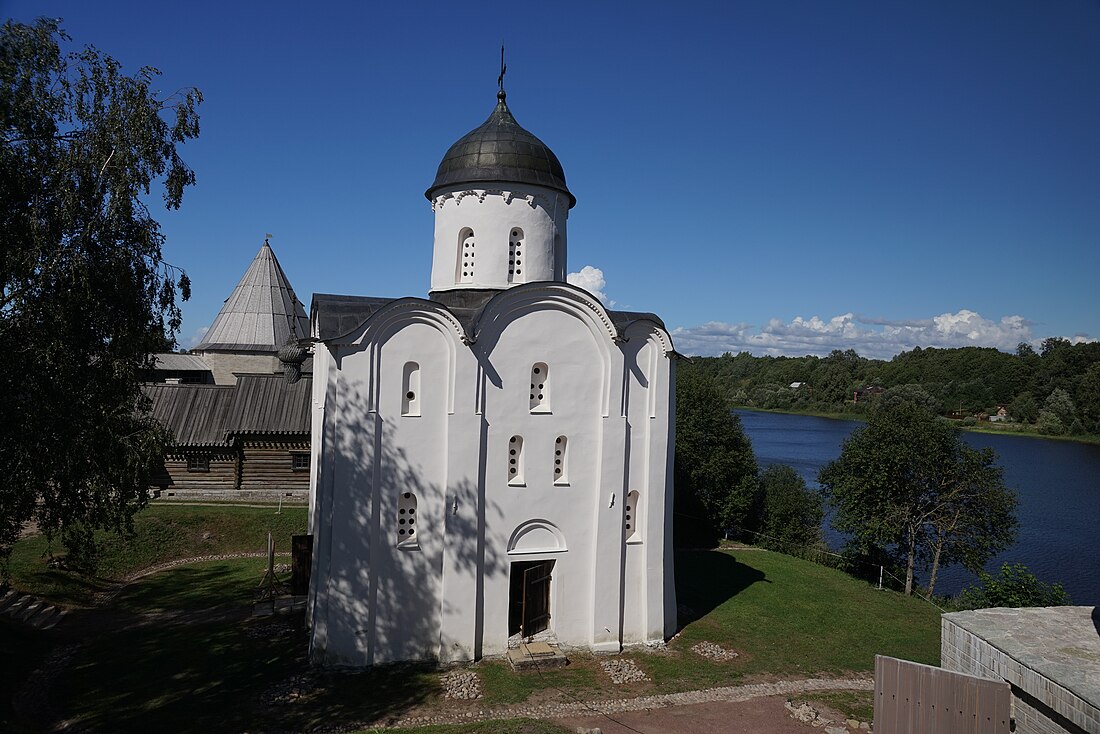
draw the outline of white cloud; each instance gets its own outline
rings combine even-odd
[[[609,299],[604,292],[606,285],[604,274],[602,270],[590,265],[585,265],[580,271],[567,274],[567,282],[583,289],[594,295],[604,304],[610,306],[616,305],[614,301]]]
[[[190,349],[201,343],[209,329],[209,326],[205,326],[198,329],[188,338],[187,343],[183,346],[187,349]]]
[[[749,352],[757,355],[800,356],[808,354],[825,355],[835,349],[855,349],[861,356],[885,359],[918,346],[943,348],[971,346],[992,347],[1012,352],[1020,342],[1035,342],[1031,322],[1019,315],[1005,316],[996,321],[985,318],[973,311],[962,309],[955,313],[945,313],[931,318],[898,321],[844,314],[825,320],[817,316],[809,318],[797,317],[788,323],[773,319],[759,329],[744,323],[709,322],[700,326],[676,328],[672,332],[678,351],[687,354],[711,356],[728,352]],[[1092,341],[1087,335],[1075,335],[1070,341]]]

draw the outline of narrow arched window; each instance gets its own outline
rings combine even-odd
[[[456,269],[456,283],[473,282],[474,278],[475,256],[475,242],[474,231],[468,227],[460,229],[458,241],[458,253]]]
[[[546,363],[539,362],[534,364],[531,369],[530,386],[530,412],[550,413],[550,387],[548,371],[548,367]]]
[[[507,282],[512,283],[519,283],[526,282],[522,274],[524,267],[523,263],[524,237],[522,229],[515,227],[511,229],[509,239],[509,251],[508,274]]]
[[[399,546],[409,546],[418,544],[419,520],[417,513],[417,500],[415,494],[411,492],[404,492],[399,497],[398,506],[396,539]]]
[[[410,361],[404,365],[402,384],[402,406],[401,415],[406,416],[420,416],[420,369],[418,363]]]
[[[523,440],[522,436],[515,435],[510,438],[508,446],[508,484],[515,486],[524,486],[523,471],[524,467]]]
[[[563,435],[556,438],[554,446],[554,485],[568,485],[568,455],[567,450],[568,438]]]
[[[636,541],[640,540],[640,535],[638,531],[639,491],[632,491],[628,493],[624,507],[624,538],[628,541]]]

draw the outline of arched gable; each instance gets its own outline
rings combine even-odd
[[[507,551],[508,555],[523,555],[545,553],[564,552],[568,550],[564,536],[558,527],[549,521],[538,519],[534,519],[523,523],[514,530],[508,542]]]
[[[427,300],[415,298],[405,298],[392,301],[374,313],[355,329],[340,339],[341,344],[368,352],[370,381],[368,396],[368,410],[373,411],[378,409],[380,366],[382,347],[391,336],[412,324],[421,324],[429,326],[439,332],[446,350],[447,366],[447,412],[453,414],[457,355],[458,347],[468,342],[468,338],[461,324],[446,308]]]
[[[624,340],[628,340],[639,337],[655,342],[666,357],[670,357],[675,352],[671,337],[663,325],[652,319],[646,318],[639,318],[631,322],[621,329]]]
[[[513,287],[500,292],[487,302],[471,329],[474,341],[482,354],[490,354],[506,327],[528,313],[551,310],[566,314],[578,320],[591,335],[600,359],[601,391],[601,404],[604,415],[607,415],[612,363],[612,345],[621,340],[611,318],[600,302],[584,290],[565,283],[549,282],[538,282]]]

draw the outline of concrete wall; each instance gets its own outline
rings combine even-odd
[[[216,385],[232,385],[236,383],[235,373],[280,374],[284,371],[275,354],[249,354],[210,352],[196,352],[210,368]]]
[[[941,666],[947,670],[987,678],[1007,681],[1011,686],[1017,734],[1100,734],[1100,709],[1065,686],[1036,670],[963,626],[982,613],[1007,614],[1045,610],[997,610],[944,614],[941,624]],[[1052,641],[1051,650],[1057,649],[1058,644]]]

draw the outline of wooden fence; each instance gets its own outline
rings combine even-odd
[[[885,656],[876,656],[875,671],[874,730],[876,734],[1009,734],[1011,730],[1011,692],[1008,682],[980,678]]]

